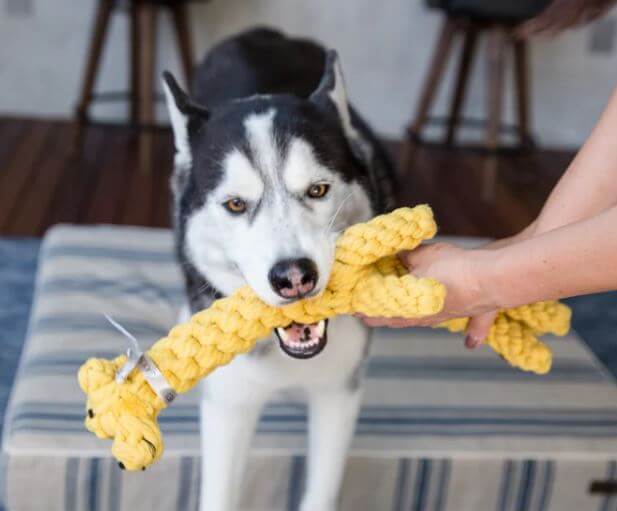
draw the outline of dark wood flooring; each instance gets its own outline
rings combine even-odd
[[[129,128],[95,126],[88,128],[81,155],[71,153],[71,126],[69,122],[0,118],[0,236],[40,236],[54,223],[109,223],[167,227],[169,205],[168,178],[172,163],[172,138],[168,128],[155,131],[154,166],[150,174],[140,172],[137,163],[137,146],[134,135]],[[534,218],[551,189],[573,156],[571,151],[538,150],[523,154],[512,152],[491,156],[474,149],[454,149],[433,145],[424,145],[417,148],[400,171],[398,190],[400,204],[428,203],[433,207],[442,233],[501,237],[515,233]],[[398,159],[402,144],[390,143],[390,147]]]

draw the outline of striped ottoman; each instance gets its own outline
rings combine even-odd
[[[472,353],[464,350],[461,340],[441,331],[419,330],[376,330],[367,369],[366,392],[342,491],[341,509],[350,511],[397,510],[522,510],[616,510],[617,498],[589,490],[593,482],[617,477],[617,388],[574,334],[564,339],[549,339],[556,358],[551,374],[541,377],[512,370],[487,348]],[[44,241],[28,338],[7,412],[0,493],[9,511],[197,510],[200,478],[197,392],[183,396],[160,416],[167,447],[163,460],[145,472],[123,473],[109,456],[110,443],[98,440],[83,428],[84,398],[76,383],[76,371],[88,356],[112,357],[125,350],[125,342],[107,323],[102,313],[112,315],[144,342],[157,340],[174,324],[182,297],[181,279],[172,254],[172,240],[169,231],[116,227],[59,227],[52,230]],[[302,491],[306,441],[306,407],[298,395],[278,395],[262,413],[242,494],[242,510],[296,510]]]

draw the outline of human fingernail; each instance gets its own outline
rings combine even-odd
[[[478,347],[481,342],[481,340],[473,337],[471,335],[467,335],[465,338],[465,347],[468,349],[474,349]]]

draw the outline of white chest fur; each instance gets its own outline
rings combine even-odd
[[[276,339],[271,339],[256,347],[255,353],[236,357],[229,365],[218,369],[205,379],[201,415],[202,453],[202,479],[201,509],[209,511],[232,511],[236,509],[238,492],[249,451],[254,430],[264,403],[278,392],[299,389],[306,396],[309,406],[309,464],[305,492],[300,511],[335,511],[348,448],[352,439],[361,399],[360,375],[367,351],[370,332],[356,318],[343,316],[332,319],[328,326],[328,343],[324,350],[314,358],[302,360],[292,358],[282,352]]]

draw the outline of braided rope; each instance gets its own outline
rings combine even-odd
[[[415,249],[423,240],[432,238],[437,232],[431,209],[426,205],[413,208],[402,208],[347,229],[338,240],[330,279],[324,292],[316,297],[278,308],[267,305],[248,287],[243,287],[230,296],[214,302],[210,308],[194,315],[188,322],[175,326],[167,335],[152,346],[148,354],[174,390],[179,393],[188,391],[213,370],[230,362],[236,355],[250,351],[258,340],[267,337],[273,328],[293,323],[313,323],[339,314],[360,313],[371,316],[415,318],[435,314],[442,309],[446,294],[444,286],[432,279],[415,277],[407,272],[394,255],[399,251]],[[87,396],[87,410],[86,427],[100,438],[113,439],[112,454],[120,461],[121,467],[131,470],[144,468],[159,459],[163,452],[163,440],[157,424],[158,413],[166,406],[146,382],[141,372],[134,370],[122,384],[115,381],[116,372],[124,364],[125,356],[112,360],[90,359],[80,369],[78,376],[80,386]],[[550,366],[550,352],[535,336],[545,332],[566,333],[570,317],[565,318],[566,306],[552,302],[541,303],[502,312],[491,331],[488,344],[517,368],[538,372],[546,372]],[[455,332],[466,327],[466,320],[456,320],[444,325]]]
[[[512,366],[523,370],[543,374],[549,372],[552,362],[552,354],[549,348],[538,339],[538,335],[551,334],[561,336],[565,335],[569,330],[571,315],[570,309],[565,305],[555,301],[544,301],[533,304],[504,310],[499,313],[485,341],[489,346]],[[466,330],[469,318],[462,318],[449,321],[439,325],[453,332],[460,332]]]

